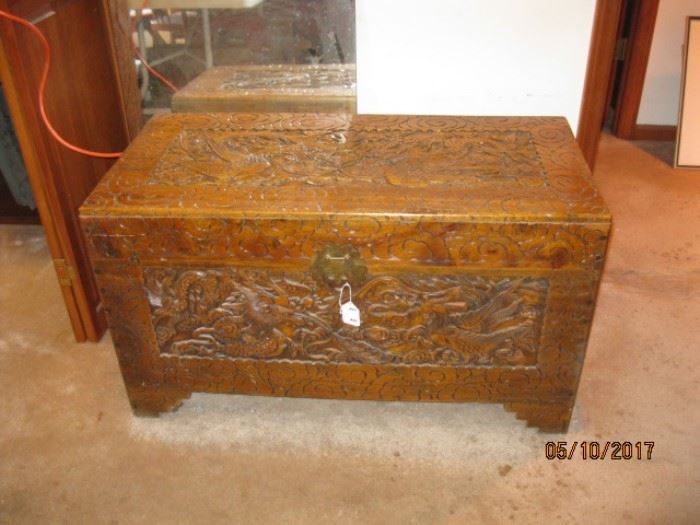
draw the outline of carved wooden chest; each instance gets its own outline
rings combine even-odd
[[[577,390],[611,221],[564,119],[367,116],[332,114],[168,114],[151,120],[82,206],[81,217],[129,398],[136,412],[155,413],[173,408],[193,391],[354,399],[496,402],[543,430],[566,430]],[[340,305],[349,302],[350,291],[360,322],[341,318]]]
[[[215,67],[207,70],[176,93],[172,99],[172,111],[179,112],[339,112],[354,113],[356,108],[355,83],[355,64],[323,64],[319,65],[248,65]]]

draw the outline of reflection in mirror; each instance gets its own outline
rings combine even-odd
[[[144,115],[172,108],[183,111],[355,111],[355,57],[354,0],[145,0],[128,0],[135,57]],[[175,98],[168,82],[178,91]]]

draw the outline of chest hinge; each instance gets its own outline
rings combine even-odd
[[[55,268],[57,273],[58,279],[60,285],[66,287],[72,287],[74,282],[76,281],[76,275],[75,271],[71,265],[67,263],[65,259],[61,258],[53,260]]]

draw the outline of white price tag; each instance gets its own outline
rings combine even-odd
[[[358,308],[350,301],[349,301],[341,305],[340,312],[343,323],[347,324],[352,326],[359,327],[361,323],[360,320],[360,312]]]
[[[344,283],[340,290],[339,303],[342,322],[352,326],[359,327],[361,323],[360,318],[360,311],[354,304],[352,301],[352,291],[349,283]],[[343,297],[343,293],[347,286],[349,293],[349,300],[344,303],[342,301]]]

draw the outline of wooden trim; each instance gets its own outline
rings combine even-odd
[[[42,59],[41,48],[28,30],[4,19],[0,23],[0,77],[6,85],[8,103],[53,260],[58,260],[71,278],[62,280],[60,287],[76,339],[98,341],[106,328],[106,318],[100,300],[77,215],[77,207],[111,165],[111,161],[84,157],[63,148],[48,134],[38,112],[36,92]],[[0,0],[0,8],[28,18],[27,13],[40,4],[40,15],[47,15],[37,24],[54,49],[54,62],[50,73],[47,100],[48,111],[68,139],[84,145],[90,144],[106,151],[121,151],[127,144],[124,117],[109,45],[104,34],[104,13],[90,0],[63,2],[35,2],[31,0],[12,0],[12,10],[8,9],[8,0]],[[89,31],[89,36],[75,34],[77,26]]]
[[[21,63],[22,59],[18,50],[14,27],[11,22],[4,20],[0,22],[0,79],[3,84],[9,109],[41,220],[46,235],[48,248],[53,259],[65,258],[66,242],[59,233],[66,225],[57,225],[55,219],[61,221],[61,214],[52,212],[53,205],[46,183],[52,180],[44,175],[49,172],[46,145],[33,138],[43,136],[35,113],[23,109],[35,106],[33,98],[27,90],[18,89],[18,85],[28,85],[22,68],[12,68],[10,63]],[[87,334],[73,288],[60,286],[76,340],[80,342],[87,340]],[[0,0],[0,8],[7,10],[6,0]]]
[[[645,140],[668,141],[676,140],[677,126],[671,125],[655,125],[635,124],[633,130],[629,139],[634,140]]]
[[[586,75],[585,80],[577,134],[577,140],[588,165],[592,169],[594,165],[600,139],[605,111],[605,105],[613,64],[615,50],[617,30],[621,11],[622,0],[598,0],[596,6]]]
[[[637,0],[622,0],[620,13],[618,21],[615,39],[616,43],[615,55],[613,58],[613,63],[611,68],[611,72],[606,91],[607,92],[605,104],[604,123],[604,127],[609,115],[609,110],[613,104],[613,100],[617,95],[615,87],[615,79],[618,72],[622,73],[618,56],[620,41],[624,32],[626,14],[630,8],[629,6]],[[626,63],[624,61],[621,66],[624,67]],[[617,104],[617,100],[615,100],[615,104]]]
[[[686,23],[686,28],[683,47],[683,59],[681,73],[679,110],[678,111],[678,131],[674,154],[674,167],[686,169],[700,169],[699,165],[687,165],[679,163],[679,157],[681,142],[681,135],[683,131],[685,107],[685,97],[687,90],[686,81],[687,83],[688,62],[690,51],[689,47],[691,34],[691,27],[694,21],[700,21],[700,17],[696,16],[688,16]]]
[[[622,76],[615,119],[612,128],[613,132],[617,137],[625,139],[634,139],[637,120],[651,47],[659,4],[659,0],[641,0],[634,16],[633,25],[629,39],[626,61],[627,65],[624,69]]]
[[[143,122],[141,107],[141,96],[139,91],[137,74],[134,65],[132,50],[133,45],[129,35],[130,29],[129,9],[126,0],[101,0],[101,5],[107,37],[110,48],[113,66],[118,82],[118,90],[124,112],[123,113],[124,123],[129,141],[133,140],[141,129]]]

